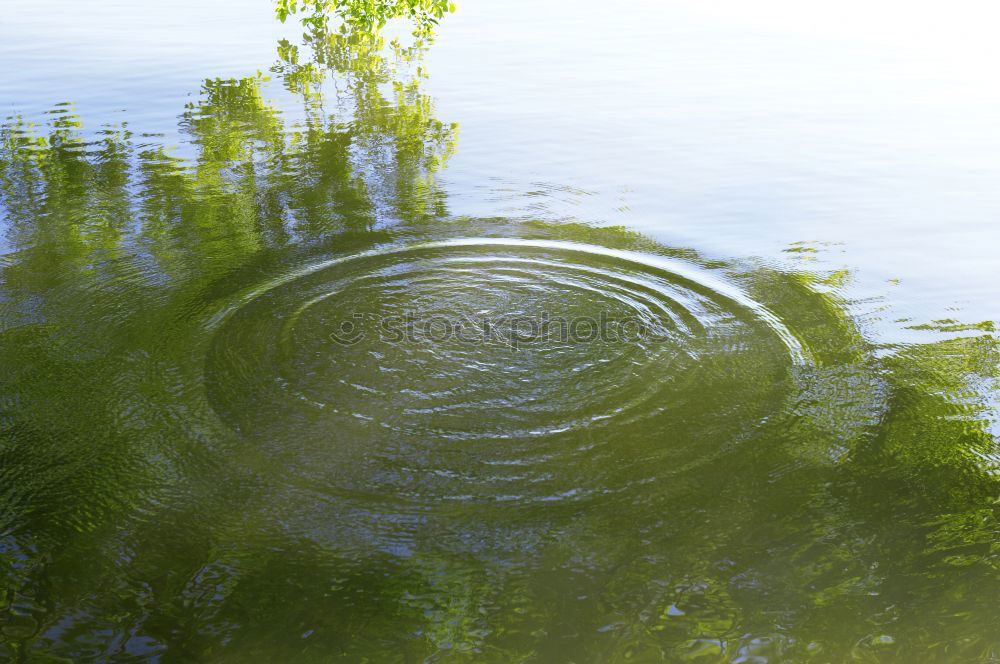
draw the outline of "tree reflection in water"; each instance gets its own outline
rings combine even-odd
[[[455,149],[457,127],[435,118],[432,100],[422,91],[421,46],[406,48],[372,35],[311,30],[301,46],[281,41],[272,74],[302,101],[302,120],[292,122],[263,99],[263,76],[204,82],[199,99],[181,114],[180,129],[192,157],[177,156],[122,124],[88,133],[68,105],[56,106],[40,126],[12,117],[0,129],[0,195],[9,252],[0,266],[0,482],[1,655],[16,661],[49,655],[74,660],[293,661],[648,661],[698,659],[968,661],[998,658],[998,492],[992,419],[999,358],[990,324],[941,323],[936,343],[884,347],[868,342],[837,286],[848,275],[782,271],[747,261],[717,262],[622,230],[511,220],[452,219],[435,175]],[[223,423],[206,397],[207,319],[240,294],[311,261],[415,241],[460,237],[511,237],[586,244],[670,258],[723,276],[780,317],[813,356],[808,366],[774,370],[786,397],[735,445],[702,464],[634,485],[612,467],[595,480],[630,487],[605,499],[509,509],[499,504],[440,505],[374,502],[329,493],[290,476],[297,461],[246,444],[247,432]],[[669,432],[642,424],[571,435],[610,436],[638,453],[654,449]],[[687,416],[709,428],[732,413],[695,383]],[[740,370],[754,376],[764,356],[744,347]],[[580,258],[577,267],[598,269],[596,259]]]

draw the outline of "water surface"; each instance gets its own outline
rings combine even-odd
[[[274,22],[268,4],[152,7],[71,5],[54,14],[23,4],[0,30],[6,77],[0,156],[0,656],[15,661],[903,661],[992,661],[1000,657],[997,484],[996,213],[998,91],[981,58],[992,50],[979,6],[938,17],[919,7],[858,24],[839,10],[808,16],[784,6],[752,13],[726,3],[704,11],[682,5],[606,7],[512,2],[463,4],[430,42],[415,42],[397,25],[383,37],[311,32]]]

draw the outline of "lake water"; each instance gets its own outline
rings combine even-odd
[[[398,24],[379,37],[312,31],[275,20],[270,3],[13,2],[0,25],[0,576],[0,659],[15,661],[976,662],[1000,661],[1000,495],[998,425],[1000,286],[1000,88],[995,75],[997,10],[985,3],[806,6],[785,1],[692,3],[462,2],[427,41]]]

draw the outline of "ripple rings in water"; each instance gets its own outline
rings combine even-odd
[[[416,503],[573,501],[622,492],[702,463],[744,439],[785,399],[790,367],[808,362],[805,349],[777,318],[733,286],[680,261],[577,243],[489,238],[419,243],[363,252],[310,265],[254,290],[210,320],[214,334],[207,363],[209,394],[215,411],[272,463],[282,464],[288,473],[326,491]],[[434,322],[516,318],[568,322],[608,319],[640,321],[651,334],[627,339],[596,334],[548,335],[517,346],[501,335],[491,339],[433,335]],[[406,325],[430,333],[420,338],[360,331],[348,346],[337,340],[345,318],[371,325],[405,316]]]

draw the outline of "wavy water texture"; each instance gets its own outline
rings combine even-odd
[[[160,300],[154,312],[141,305],[134,279],[112,289],[109,274],[137,274],[143,259],[46,292],[48,323],[26,323],[5,332],[5,352],[31,359],[3,390],[22,405],[5,421],[5,472],[19,490],[5,499],[10,635],[28,648],[85,657],[107,656],[127,638],[129,652],[243,659],[414,656],[470,660],[625,658],[735,657],[747,652],[778,660],[934,652],[926,634],[946,629],[967,640],[966,653],[985,649],[991,585],[995,442],[985,429],[969,376],[992,371],[995,350],[985,337],[905,350],[880,358],[817,276],[781,273],[752,263],[710,261],[618,231],[466,220],[425,230],[343,236],[344,249],[258,261],[235,273]],[[343,318],[367,320],[406,311],[457,318],[484,311],[537,312],[570,318],[606,311],[638,317],[659,334],[636,340],[482,340],[387,339],[369,324],[365,337],[345,345],[330,338]],[[102,334],[68,330],[54,314],[72,318],[96,288],[115,323]],[[129,638],[105,617],[122,610],[130,617]],[[49,398],[51,416],[44,425],[31,417]],[[255,612],[293,595],[296,607]],[[849,612],[886,622],[844,621]]]
[[[774,315],[736,289],[680,261],[578,243],[511,239],[473,238],[420,243],[372,250],[314,264],[258,288],[208,322],[214,335],[208,367],[213,406],[234,429],[292,465],[317,485],[338,486],[370,498],[491,502],[580,500],[666,479],[674,472],[702,463],[743,438],[781,404],[790,368],[807,363],[800,343]],[[347,345],[332,333],[353,322],[378,322]],[[671,433],[656,450],[641,440],[651,428]],[[520,319],[523,329],[510,336],[503,320]],[[464,337],[448,333],[448,324],[469,324]],[[398,317],[399,331],[384,327]],[[710,393],[712,406],[697,402]]]
[[[15,661],[609,661],[995,661],[1000,565],[995,397],[1000,363],[990,322],[947,319],[912,324],[940,332],[933,343],[889,345],[873,342],[863,312],[892,305],[844,297],[849,271],[780,268],[751,258],[711,256],[622,229],[532,220],[453,218],[434,175],[455,149],[455,126],[436,119],[431,98],[397,69],[416,56],[366,38],[313,33],[300,49],[282,42],[273,72],[302,101],[304,122],[291,122],[264,100],[261,77],[207,82],[180,120],[181,154],[117,124],[93,131],[66,105],[38,121],[13,117],[0,126],[0,205],[5,242],[0,272],[0,656]],[[323,111],[320,81],[333,74],[350,83],[336,113]],[[549,336],[531,326],[554,324]]]

